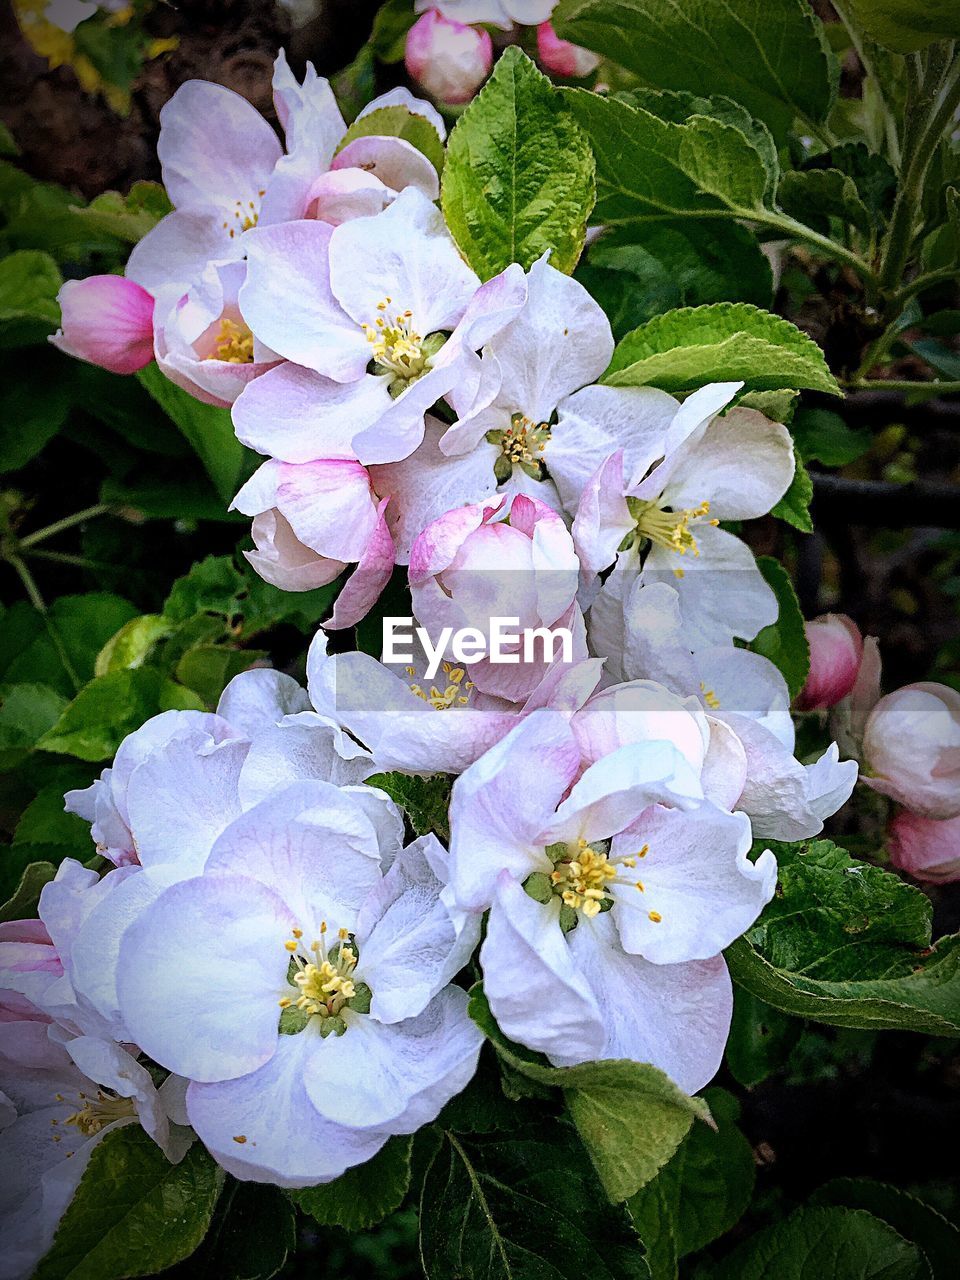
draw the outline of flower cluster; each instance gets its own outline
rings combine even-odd
[[[584,287],[543,258],[481,280],[463,259],[438,208],[438,170],[407,135],[443,147],[444,124],[431,106],[397,90],[374,102],[347,131],[328,85],[311,70],[299,84],[280,55],[274,81],[285,146],[248,103],[216,85],[187,83],[163,110],[159,155],[174,210],[135,247],[125,273],[64,286],[62,348],[122,373],[155,359],[167,377],[205,403],[230,408],[238,439],[264,458],[232,504],[252,519],[250,563],[273,586],[303,592],[347,574],[326,629],[353,626],[379,601],[390,578],[405,580],[414,617],[431,643],[455,631],[480,637],[475,662],[433,664],[419,647],[399,666],[363,652],[329,652],[321,631],[307,654],[308,689],[269,669],[238,675],[213,713],[166,711],[129,736],[93,787],[66,796],[112,867],[103,877],[69,860],[40,898],[40,920],[1,926],[0,955],[6,1016],[30,1051],[5,1057],[3,1088],[16,1115],[0,1137],[13,1151],[52,1119],[54,1135],[12,1199],[34,1258],[42,1254],[90,1147],[113,1125],[139,1122],[174,1160],[194,1135],[233,1176],[296,1188],[330,1181],[431,1120],[472,1078],[483,1037],[469,1014],[463,969],[472,964],[503,1034],[559,1067],[611,1058],[654,1064],[690,1093],[715,1076],[733,1015],[724,949],[751,927],[776,890],[777,862],[763,842],[813,838],[852,793],[859,767],[833,744],[812,759],[797,759],[790,691],[781,670],[747,645],[778,619],[778,600],[736,528],[771,511],[792,484],[796,462],[788,429],[742,401],[742,382],[709,383],[681,398],[652,387],[603,383],[615,347],[607,316]],[[917,821],[955,822],[958,705],[949,692],[921,684],[879,701],[859,730],[837,718],[836,736],[866,767],[867,785],[909,806]],[[843,619],[810,624],[811,676],[797,706],[811,713],[852,700],[872,650]],[[376,783],[379,774],[451,775],[448,848],[432,833],[406,841],[403,813]],[[503,617],[536,635],[561,627],[571,640],[563,656],[517,650],[499,664],[482,647]],[[511,21],[512,7],[447,0],[422,20]],[[938,728],[912,754],[908,777],[899,746],[921,700]]]

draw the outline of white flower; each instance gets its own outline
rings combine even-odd
[[[731,1014],[731,988],[720,951],[752,924],[776,886],[776,864],[769,850],[750,862],[751,828],[746,815],[726,813],[704,799],[696,772],[670,741],[655,739],[620,748],[596,761],[578,778],[582,757],[573,729],[552,710],[535,712],[459,778],[451,802],[451,885],[457,901],[470,910],[491,909],[481,955],[486,994],[498,1023],[509,1037],[545,1053],[556,1066],[620,1056],[654,1063],[691,1093],[706,1084],[719,1066]]]
[[[135,1038],[154,1059],[192,1080],[185,1100],[190,1121],[214,1157],[234,1176],[294,1187],[328,1181],[375,1154],[391,1134],[410,1133],[431,1120],[473,1075],[482,1037],[466,1013],[466,993],[446,984],[475,946],[478,923],[443,900],[444,850],[429,837],[396,854],[394,840],[371,820],[371,811],[390,802],[369,788],[341,789],[314,781],[297,785],[252,808],[221,835],[200,876],[171,886],[129,927],[122,944],[119,983],[122,1010]]]

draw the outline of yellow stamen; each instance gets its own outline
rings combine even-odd
[[[221,320],[213,351],[206,359],[216,359],[227,363],[242,364],[252,363],[254,359],[254,341],[252,333],[246,325],[225,317]]]

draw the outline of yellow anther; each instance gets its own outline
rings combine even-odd
[[[298,949],[298,943],[294,940],[288,940],[283,944],[286,950],[291,953],[295,953]]]
[[[635,884],[636,889],[641,892],[645,892],[645,888],[643,882],[638,880]]]
[[[712,689],[707,689],[701,680],[700,686],[704,701],[711,709],[716,709],[720,707],[720,700]]]
[[[707,515],[711,504],[705,500],[696,507],[675,511],[664,510],[653,502],[636,504],[635,509],[638,532],[644,537],[668,550],[684,556],[690,551],[695,557],[700,555],[698,544],[691,527]],[[675,572],[679,577],[683,571]]]
[[[656,911],[652,910],[648,913],[648,918],[654,923],[659,923],[662,921],[662,917],[660,913]]]
[[[221,321],[213,350],[206,358],[234,364],[245,364],[252,363],[254,359],[254,340],[250,329],[243,323],[224,317]]]
[[[302,938],[303,933],[302,929],[295,928],[291,931],[293,938],[298,939]]]
[[[282,997],[278,1002],[280,1009],[286,1009],[293,1003],[291,998],[287,997]]]

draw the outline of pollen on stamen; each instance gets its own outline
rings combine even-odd
[[[658,911],[651,910],[648,914],[648,918],[654,923],[660,923],[662,920],[662,916]]]

